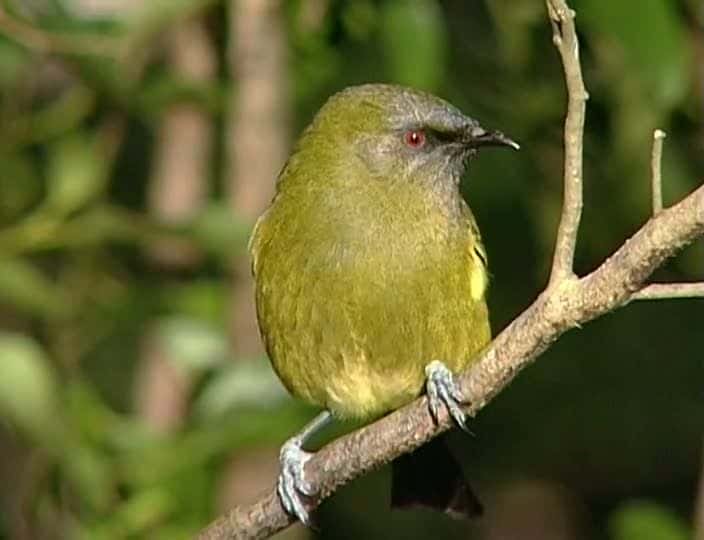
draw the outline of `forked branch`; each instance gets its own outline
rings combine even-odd
[[[588,96],[583,80],[579,55],[579,45],[575,24],[575,12],[562,0],[547,0],[546,4],[550,21],[553,31],[553,41],[560,54],[564,71],[568,97],[567,112],[564,127],[564,197],[561,218],[559,223],[550,279],[550,286],[556,286],[557,282],[574,278],[573,263],[583,204],[583,137],[586,107]]]
[[[691,283],[658,283],[644,286],[641,290],[632,295],[631,300],[654,300],[687,298],[704,297],[704,281]],[[653,143],[651,157],[651,191],[653,216],[658,215],[663,209],[662,180],[662,165],[663,143],[667,133],[657,128],[653,134]]]

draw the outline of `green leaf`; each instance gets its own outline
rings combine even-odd
[[[667,508],[652,502],[644,501],[635,501],[626,504],[615,512],[611,517],[609,525],[612,540],[689,540],[692,535],[681,518]]]
[[[347,33],[355,39],[362,41],[367,39],[370,33],[376,28],[379,15],[377,7],[369,0],[359,0],[354,2],[350,2],[345,5],[342,15],[342,22]]]
[[[239,219],[227,204],[217,203],[212,203],[205,208],[196,219],[192,226],[192,232],[199,244],[204,248],[226,259],[230,258],[242,252],[246,246],[251,230],[251,224]]]
[[[11,85],[15,83],[29,64],[30,55],[25,49],[9,40],[4,36],[0,36],[0,84],[3,88],[7,88]]]
[[[125,536],[148,532],[148,529],[164,521],[174,505],[174,497],[163,486],[140,491],[131,497],[114,511],[111,521],[118,522]]]
[[[198,373],[226,362],[229,357],[229,349],[227,340],[224,333],[218,331],[208,324],[193,318],[183,317],[171,317],[160,322],[158,329],[159,336],[164,344],[167,357],[174,360],[177,366],[190,373]]]
[[[536,53],[536,43],[534,37],[536,25],[543,25],[545,18],[545,7],[542,2],[517,2],[513,0],[488,0],[485,5],[490,12],[498,39],[496,45],[502,48],[502,55],[512,67],[530,68]]]
[[[22,153],[0,154],[0,194],[0,222],[16,221],[19,217],[39,202],[42,194],[42,183],[35,171],[31,158]]]
[[[170,284],[162,288],[163,297],[162,301],[166,309],[170,312],[177,313],[214,325],[218,325],[227,318],[229,295],[228,285],[221,279],[198,279],[182,283]]]
[[[0,332],[0,414],[33,439],[47,441],[51,441],[57,429],[59,411],[58,402],[58,386],[57,377],[40,345],[32,339],[22,334],[10,332]]]
[[[19,258],[1,257],[0,262],[0,300],[9,304],[15,308],[33,315],[52,317],[58,317],[66,313],[69,304],[63,291],[48,280],[36,267],[26,260]]]
[[[62,457],[61,464],[64,473],[83,503],[89,505],[94,510],[105,513],[111,505],[113,496],[112,491],[114,487],[113,476],[114,471],[108,457],[92,446],[81,443],[73,443],[68,445]],[[62,433],[64,438],[68,438],[67,433]]]
[[[60,214],[67,214],[79,209],[84,206],[96,196],[104,188],[106,176],[105,165],[99,154],[99,148],[95,140],[84,133],[75,132],[56,141],[51,149],[48,172],[48,192],[46,202],[48,208]]]
[[[228,366],[208,383],[195,405],[196,413],[202,417],[220,416],[236,408],[247,407],[270,408],[278,405],[288,397],[284,388],[278,380],[266,359],[252,361],[242,361]]]
[[[381,22],[382,40],[384,51],[392,78],[399,83],[429,90],[434,90],[440,87],[445,70],[447,47],[447,33],[439,6],[434,0],[394,0],[384,5]]]
[[[687,92],[692,71],[692,57],[684,23],[679,17],[677,4],[669,0],[643,0],[637,4],[610,0],[584,0],[573,7],[582,15],[588,28],[596,31],[607,43],[602,44],[603,55],[608,55],[608,63],[626,63],[627,73],[637,75],[649,90],[655,103],[666,108],[678,103]],[[624,74],[624,69],[616,69],[613,73],[620,77]],[[637,10],[637,25],[633,20]]]
[[[199,81],[177,76],[170,73],[161,73],[149,79],[139,88],[135,99],[139,103],[140,109],[153,118],[165,113],[173,104],[191,104],[196,107],[200,107],[203,111],[217,113],[223,110],[224,97],[227,95],[225,87],[220,82]]]

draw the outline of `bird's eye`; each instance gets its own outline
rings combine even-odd
[[[404,137],[404,141],[407,146],[414,149],[420,149],[425,145],[426,141],[426,136],[424,131],[415,129],[405,132]]]

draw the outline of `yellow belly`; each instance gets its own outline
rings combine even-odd
[[[454,372],[464,369],[490,340],[489,320],[484,297],[487,281],[483,252],[472,221],[452,233],[433,219],[411,231],[399,226],[398,231],[360,229],[344,241],[332,239],[328,235],[312,236],[304,243],[299,236],[287,236],[289,229],[278,229],[274,236],[269,223],[259,222],[253,246],[257,309],[261,332],[272,364],[283,383],[292,394],[308,402],[330,410],[335,416],[361,419],[379,416],[412,400],[424,392],[425,366],[437,359]]]
[[[361,307],[323,298],[316,306],[294,312],[302,318],[289,317],[287,329],[279,333],[270,329],[265,338],[272,363],[280,378],[292,394],[308,402],[330,410],[336,417],[365,419],[376,417],[410,402],[424,392],[425,366],[433,360],[440,360],[456,373],[464,369],[490,340],[490,332],[487,309],[483,298],[473,299],[469,293],[477,290],[477,280],[468,279],[464,299],[456,298],[447,301],[425,302],[422,309],[401,306],[373,306]]]

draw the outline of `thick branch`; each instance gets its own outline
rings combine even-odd
[[[546,0],[548,12],[553,31],[553,41],[559,52],[563,65],[568,95],[567,113],[564,128],[564,198],[549,285],[554,286],[557,282],[574,277],[573,266],[574,256],[583,203],[582,173],[583,135],[587,94],[583,81],[579,56],[579,45],[574,22],[575,12],[571,10],[564,0]]]
[[[459,378],[461,388],[470,403],[469,412],[475,415],[524,368],[563,333],[623,305],[641,288],[646,278],[669,257],[699,236],[704,235],[704,185],[679,203],[655,216],[595,271],[580,280],[568,280],[548,289],[492,342],[476,364]],[[319,490],[319,497],[315,504],[349,481],[423,444],[451,426],[445,417],[436,428],[428,412],[426,398],[422,398],[372,424],[334,441],[316,453],[306,466],[306,476]],[[284,512],[273,489],[253,505],[234,508],[214,522],[197,537],[201,540],[248,539],[263,539],[288,526],[293,520]]]

